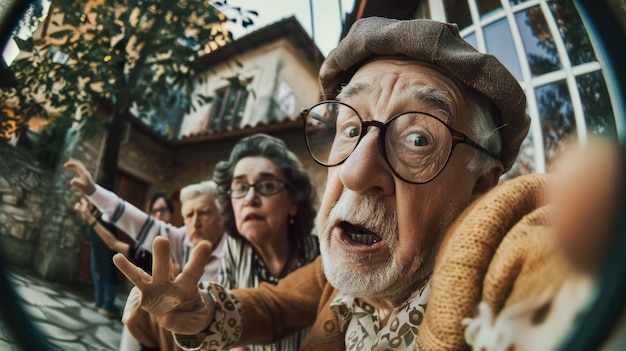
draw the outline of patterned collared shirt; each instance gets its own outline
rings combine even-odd
[[[418,332],[417,328],[423,320],[431,284],[427,283],[423,288],[415,292],[401,305],[393,309],[386,324],[381,327],[381,313],[372,306],[359,299],[345,295],[339,295],[331,304],[331,308],[341,322],[341,327],[345,334],[346,350],[405,350],[414,348]]]

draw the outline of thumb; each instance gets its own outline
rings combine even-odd
[[[139,310],[141,302],[142,295],[140,291],[137,287],[133,287],[130,291],[125,304],[123,313],[122,317],[122,321],[125,325],[132,320],[137,314]]]

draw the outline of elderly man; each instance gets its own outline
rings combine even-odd
[[[457,26],[428,20],[399,21],[380,18],[367,18],[356,22],[348,34],[322,64],[320,79],[325,97],[333,98],[304,111],[305,135],[311,156],[329,170],[317,223],[320,233],[321,259],[296,271],[275,286],[263,285],[256,289],[226,291],[215,284],[201,284],[200,293],[194,287],[210,249],[207,245],[198,246],[188,266],[175,281],[167,278],[167,240],[155,240],[154,277],[134,267],[122,257],[116,256],[114,262],[136,286],[133,292],[142,296],[140,304],[128,307],[125,320],[132,332],[134,325],[134,309],[142,308],[156,315],[163,326],[173,332],[177,343],[184,348],[214,350],[240,344],[267,343],[305,327],[313,327],[302,349],[335,350],[339,349],[378,350],[438,347],[438,334],[429,345],[422,337],[434,334],[422,323],[436,277],[433,271],[442,240],[452,224],[469,205],[496,185],[502,173],[511,167],[529,127],[529,119],[525,113],[525,96],[516,80],[500,62],[492,56],[479,53],[460,37]],[[457,339],[463,328],[459,319],[451,322],[449,331]],[[467,296],[466,300],[475,300],[481,296]]]
[[[225,242],[215,196],[217,189],[215,183],[209,181],[188,185],[180,190],[181,212],[184,223],[184,227],[175,227],[170,224],[155,219],[134,206],[123,200],[113,193],[96,184],[82,162],[76,159],[70,159],[64,165],[67,170],[75,174],[70,183],[72,187],[82,192],[92,204],[100,210],[105,221],[110,222],[129,235],[147,250],[152,251],[152,241],[159,236],[165,236],[170,240],[171,250],[171,256],[178,269],[173,269],[176,273],[186,264],[194,247],[204,240],[208,240],[215,247],[205,268],[202,276],[202,280],[211,280],[216,276],[220,261],[222,257],[222,248]]]

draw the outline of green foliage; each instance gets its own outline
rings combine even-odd
[[[67,144],[68,132],[73,123],[73,119],[62,116],[53,120],[48,127],[41,131],[37,141],[31,145],[33,155],[46,168],[51,169],[56,165],[59,159],[64,153],[62,152]]]
[[[89,9],[87,0],[54,0],[50,10],[51,18],[48,31],[42,40],[17,40],[23,54],[11,66],[19,82],[19,87],[0,90],[0,101],[10,102],[20,115],[20,126],[34,116],[82,122],[89,118],[96,101],[107,99],[111,101],[116,111],[128,111],[131,107],[140,116],[157,118],[162,107],[173,108],[188,112],[198,103],[206,103],[212,100],[205,96],[191,96],[200,73],[209,69],[200,64],[198,58],[206,53],[205,48],[214,49],[231,41],[233,36],[222,26],[229,21],[217,7],[210,6],[208,0],[104,0],[104,5]],[[247,24],[255,12],[235,9]],[[12,118],[2,107],[0,117],[3,128],[6,121]],[[227,1],[221,1],[220,6],[227,7]]]

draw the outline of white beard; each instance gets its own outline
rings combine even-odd
[[[320,247],[324,271],[327,279],[332,285],[343,293],[355,297],[377,297],[390,298],[402,293],[402,290],[410,288],[414,289],[417,282],[417,272],[406,272],[406,267],[402,267],[395,252],[398,246],[398,226],[395,213],[385,202],[377,201],[377,197],[366,194],[356,194],[352,192],[345,191],[329,214],[327,226],[320,237]],[[383,239],[383,244],[388,248],[390,259],[382,265],[369,266],[369,258],[351,254],[331,247],[330,230],[341,221],[346,221],[356,226],[362,226],[375,233]],[[362,268],[357,270],[349,268],[357,265]]]

